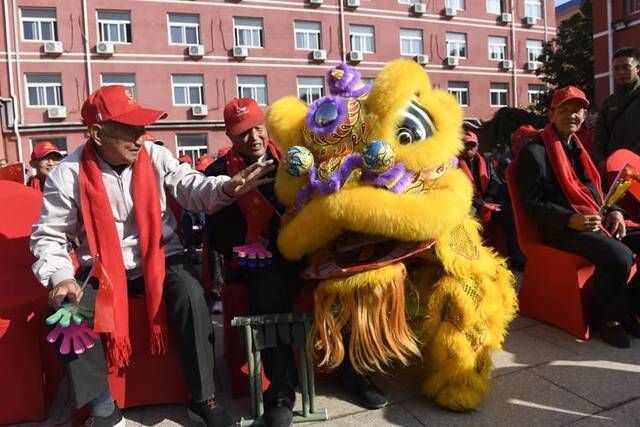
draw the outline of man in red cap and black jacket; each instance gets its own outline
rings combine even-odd
[[[272,172],[273,164],[260,161],[245,169],[238,169],[233,176],[206,177],[186,164],[181,165],[167,149],[147,139],[145,127],[166,116],[165,112],[143,108],[122,85],[98,88],[84,103],[81,114],[90,136],[88,141],[62,161],[46,181],[41,216],[33,228],[30,245],[36,259],[33,269],[36,276],[49,290],[49,304],[56,310],[65,300],[95,311],[92,327],[104,337],[80,354],[68,354],[62,358],[69,381],[71,402],[76,407],[91,405],[92,420],[88,425],[99,427],[124,426],[124,420],[112,398],[107,381],[107,371],[127,367],[134,355],[129,337],[128,296],[142,294],[146,298],[149,345],[152,354],[164,354],[169,344],[177,347],[192,401],[189,407],[189,418],[210,427],[231,426],[232,421],[215,399],[214,374],[213,332],[204,293],[176,235],[176,222],[167,205],[167,193],[171,193],[183,207],[195,211],[212,213],[230,204],[238,197],[269,180],[262,176]],[[69,242],[76,239],[81,243],[76,252],[80,267],[78,279],[67,251]],[[111,302],[96,304],[99,287],[111,289]],[[96,267],[92,278],[83,290],[77,282],[91,273],[91,264]],[[169,343],[169,327],[180,342]]]
[[[594,165],[580,141],[575,135],[584,121],[589,102],[583,92],[575,87],[569,86],[555,91],[549,113],[550,124],[546,126],[542,133],[522,148],[517,159],[516,172],[518,189],[528,212],[537,224],[542,239],[547,245],[582,256],[596,265],[593,279],[596,295],[596,320],[601,335],[606,342],[616,347],[625,348],[630,347],[629,334],[640,337],[640,294],[638,290],[639,281],[635,280],[627,287],[627,281],[633,262],[633,256],[640,248],[640,228],[626,228],[622,211],[614,207],[603,215],[599,214],[603,201],[600,177]]]

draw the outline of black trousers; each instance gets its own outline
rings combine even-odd
[[[615,320],[622,321],[628,314],[640,314],[640,294],[639,289],[640,281],[637,274],[631,284],[627,286],[627,281],[633,262],[633,253],[640,253],[640,228],[634,227],[629,227],[625,238],[620,241],[608,236],[602,232],[580,232],[566,228],[561,230],[541,229],[541,237],[546,244],[564,251],[580,255],[595,264],[595,272],[592,280],[595,288],[596,304],[596,320],[603,321]]]
[[[197,279],[192,265],[181,255],[166,258],[166,273],[163,292],[163,298],[167,311],[169,327],[180,342],[170,342],[171,346],[178,345],[182,370],[186,378],[192,400],[201,401],[213,396],[215,392],[214,379],[214,336],[208,307],[205,301],[203,289]],[[95,346],[79,355],[72,353],[66,356],[60,355],[70,383],[71,403],[78,409],[108,390],[107,371],[103,346],[99,339]],[[90,309],[94,309],[97,292],[97,282],[93,278],[86,287],[81,304]],[[144,283],[141,277],[128,282],[129,295],[144,295]],[[88,271],[84,271],[85,278]]]

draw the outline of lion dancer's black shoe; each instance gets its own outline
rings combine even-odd
[[[363,375],[356,372],[352,367],[346,355],[345,359],[337,371],[338,377],[344,389],[350,393],[360,405],[367,409],[379,409],[388,406],[388,400],[384,394],[372,381],[368,375]]]

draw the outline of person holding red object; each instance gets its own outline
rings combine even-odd
[[[36,144],[32,152],[30,164],[32,168],[36,171],[36,175],[31,177],[27,183],[28,186],[42,192],[44,187],[44,182],[47,177],[55,168],[60,162],[64,156],[57,146],[50,141],[43,141]]]

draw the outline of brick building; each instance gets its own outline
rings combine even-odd
[[[168,117],[149,130],[177,154],[214,153],[228,143],[223,131],[222,108],[234,96],[252,96],[265,106],[285,95],[297,94],[309,102],[324,94],[323,73],[346,57],[367,78],[373,78],[385,63],[402,56],[422,62],[436,86],[450,89],[465,107],[466,118],[487,118],[499,107],[524,105],[544,87],[533,73],[542,43],[555,35],[554,0],[434,0],[419,4],[419,0],[192,0],[122,0],[102,1],[2,0],[0,90],[0,118],[4,140],[0,148],[0,156],[12,161],[27,158],[34,140],[49,138],[69,152],[83,142],[86,136],[80,121],[80,108],[87,94],[101,85],[122,84],[130,87],[142,104],[168,111]]]
[[[579,13],[580,6],[583,0],[570,0],[558,6],[556,6],[555,11],[556,25],[560,26],[560,23],[568,19],[574,15],[574,14]]]

